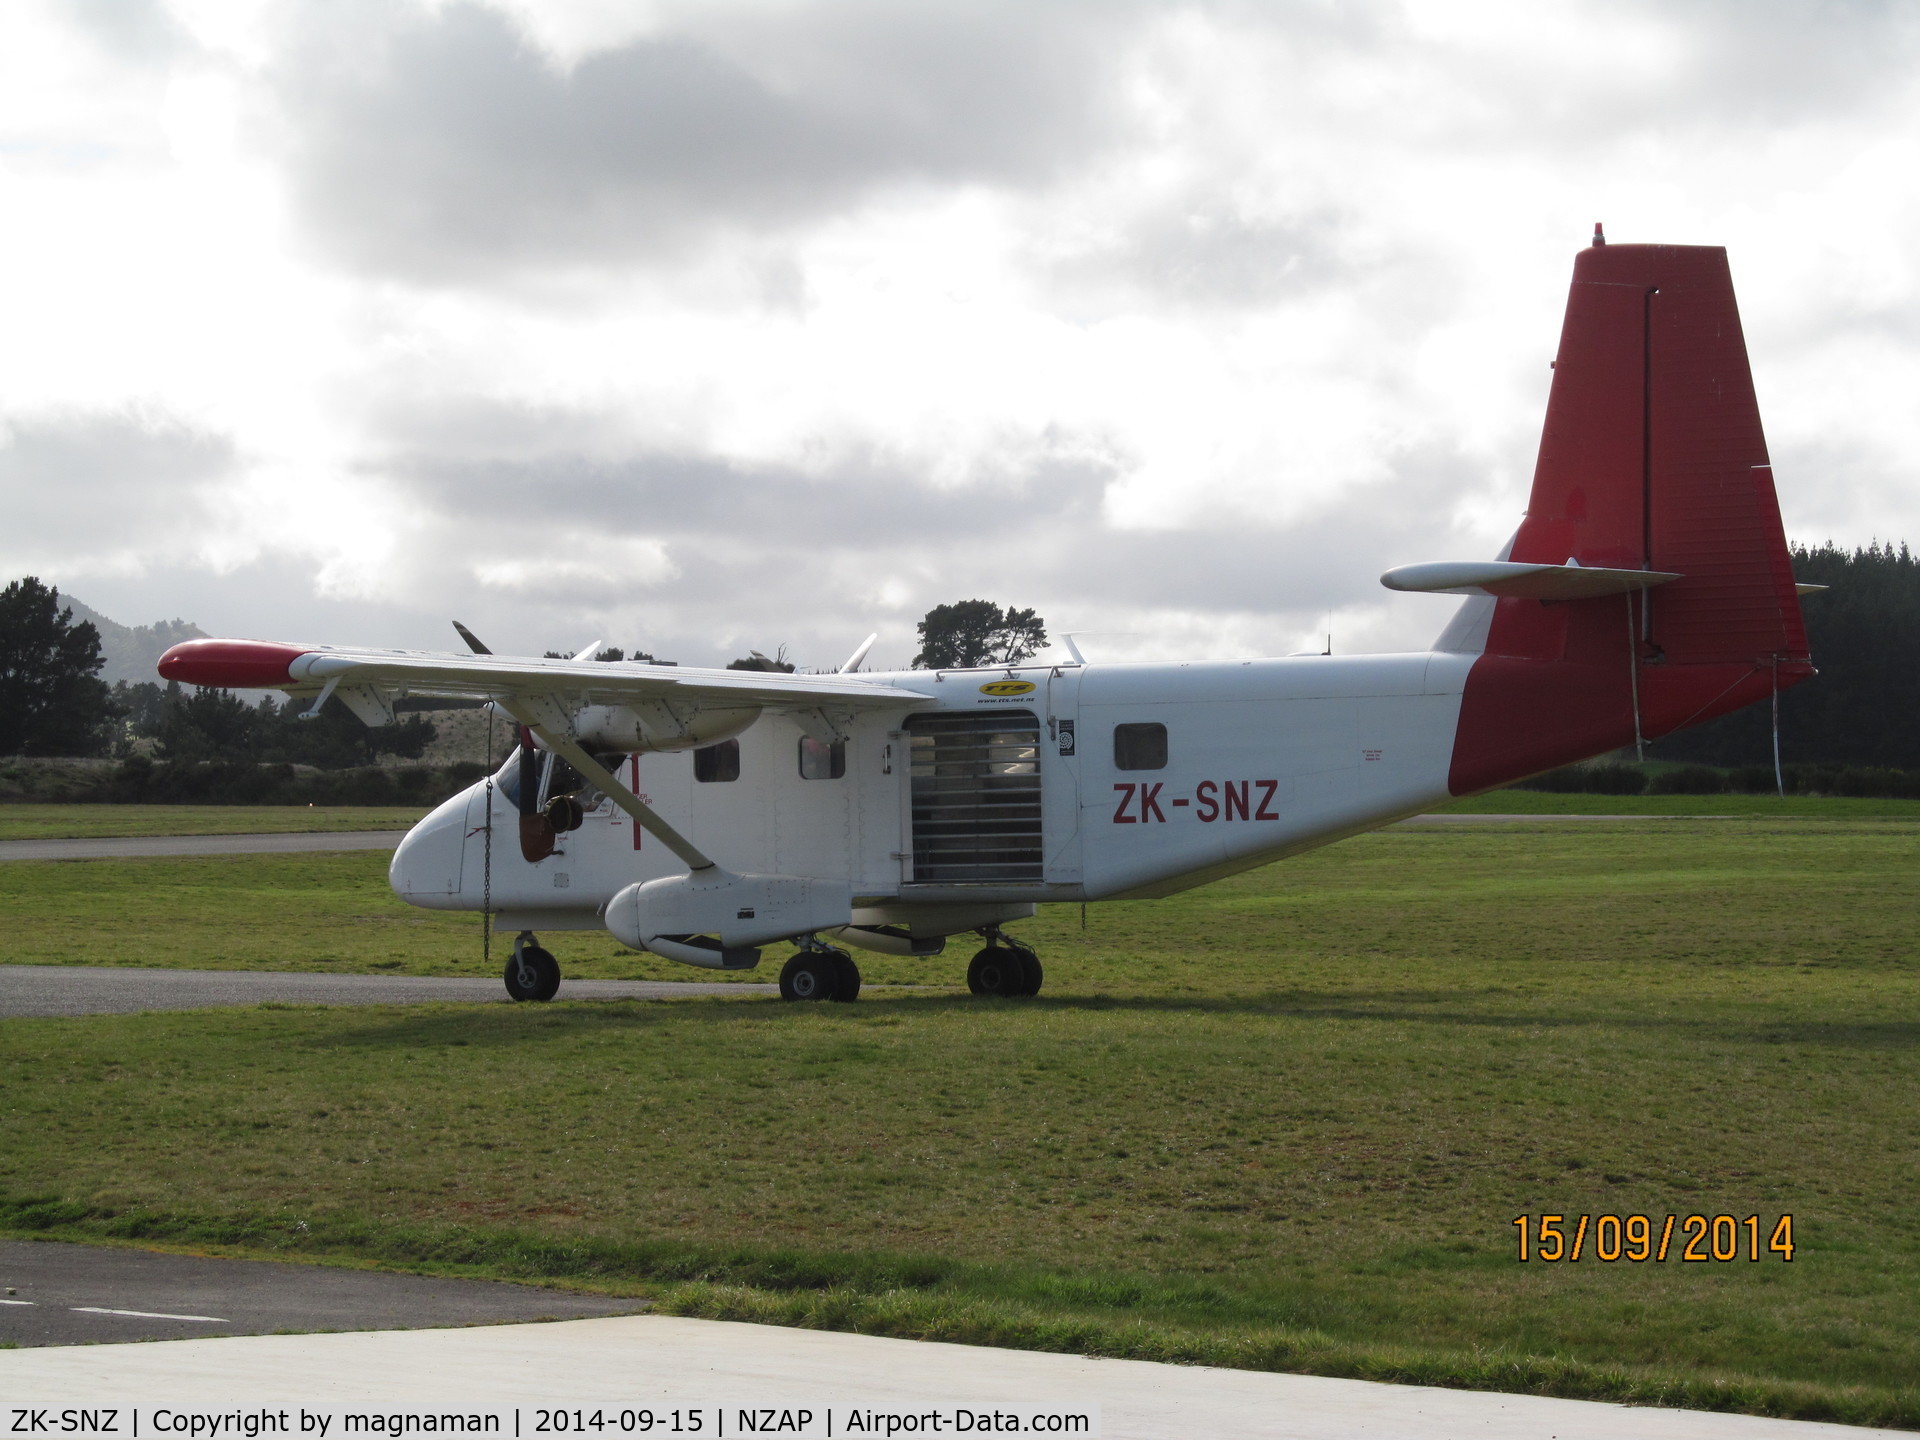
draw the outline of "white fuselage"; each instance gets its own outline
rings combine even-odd
[[[815,741],[815,778],[802,777],[802,726],[770,713],[738,737],[738,779],[698,780],[693,751],[629,756],[617,774],[665,819],[731,871],[851,881],[856,905],[886,921],[934,909],[955,907],[1165,895],[1384,824],[1445,799],[1463,688],[1474,654],[1429,654],[988,669],[861,676],[929,696],[931,705],[867,711],[848,720],[842,774],[833,779]],[[523,860],[517,840],[518,808],[501,786],[482,781],[439,807],[410,833],[393,858],[392,886],[407,901],[430,908],[497,911],[501,929],[599,929],[604,906],[623,887],[687,870],[659,841],[604,799],[539,862]]]

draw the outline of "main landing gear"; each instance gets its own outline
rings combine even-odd
[[[785,965],[780,975],[779,986],[782,999],[789,1001],[824,1000],[851,1002],[857,999],[861,986],[860,972],[849,954],[809,936],[795,942],[802,947]]]
[[[997,926],[988,926],[978,932],[989,944],[972,958],[968,971],[968,986],[973,995],[1009,998],[1031,997],[1038,994],[1044,978],[1041,962],[1031,948],[1007,935]]]
[[[533,931],[522,931],[516,938],[504,975],[507,991],[514,1001],[550,1001],[559,989],[561,977],[560,968],[552,954],[537,944]]]

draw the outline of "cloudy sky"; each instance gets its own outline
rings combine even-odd
[[[997,3],[993,0],[536,0],[15,0],[0,9],[0,577],[35,573],[126,624],[182,616],[215,633],[447,648],[456,616],[504,651],[611,642],[698,664],[785,644],[802,664],[832,665],[877,628],[877,662],[904,663],[929,605],[976,596],[1032,607],[1098,657],[1288,653],[1331,625],[1341,651],[1425,646],[1451,602],[1382,592],[1376,576],[1392,563],[1492,555],[1523,508],[1571,258],[1599,219],[1613,238],[1729,247],[1790,536],[1920,539],[1920,11],[1910,4],[1670,0],[1654,3]]]

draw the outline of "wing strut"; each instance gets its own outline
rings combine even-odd
[[[714,863],[594,759],[567,734],[564,725],[548,723],[561,713],[556,705],[538,703],[542,697],[511,696],[499,701],[500,706],[534,733],[554,753],[561,756],[633,818],[636,823],[659,840],[694,872],[716,868]]]

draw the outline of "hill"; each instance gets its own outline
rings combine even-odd
[[[155,667],[160,656],[171,646],[184,640],[207,637],[207,633],[196,625],[179,619],[158,621],[150,625],[130,627],[107,618],[69,593],[61,591],[60,607],[71,608],[75,622],[92,622],[99,634],[104,662],[98,677],[109,684],[124,680],[129,683],[150,682],[156,679]]]

